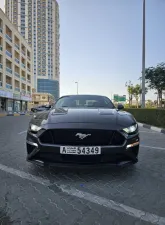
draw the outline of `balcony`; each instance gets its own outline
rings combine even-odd
[[[21,79],[24,81],[26,81],[26,78],[22,76]]]
[[[26,55],[25,51],[21,50],[23,51],[21,51],[24,56]]]
[[[31,95],[31,92],[29,91],[27,91],[27,94]]]
[[[18,92],[20,92],[20,88],[19,87],[15,87],[15,91]]]
[[[31,80],[27,79],[27,82],[30,83],[31,83]]]
[[[0,81],[0,89],[2,86],[2,81]]]
[[[25,68],[25,64],[23,63],[21,63],[22,67]]]
[[[19,59],[15,58],[15,63],[16,61],[19,65],[20,62]]]
[[[6,82],[6,88],[11,90],[12,89],[12,85],[11,84],[7,84]]]
[[[30,72],[31,72],[31,69],[29,68],[26,69]]]
[[[23,93],[21,94],[26,94],[26,92],[23,88],[21,92]]]
[[[18,51],[20,49],[19,45],[15,43],[15,47]]]
[[[12,54],[7,50],[6,51],[6,55],[10,57],[11,58],[12,58]]]
[[[20,78],[20,74],[16,72],[15,71],[15,76],[18,78]]]
[[[27,57],[30,62],[31,60],[31,59],[28,55]]]
[[[6,33],[6,39],[10,41],[11,42],[12,42],[12,38],[8,35]]]
[[[6,67],[6,72],[10,73],[11,75],[12,73],[12,69],[8,67]]]

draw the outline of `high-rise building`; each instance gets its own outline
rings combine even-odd
[[[11,111],[16,112],[25,111],[27,108],[27,103],[32,100],[31,95],[32,97],[33,81],[33,53],[32,49],[16,28],[0,8],[0,112],[4,111]]]
[[[34,64],[34,86],[37,92],[42,92],[49,93],[54,95],[56,99],[59,97],[60,65],[60,56],[59,45],[60,47],[59,38],[59,8],[58,3],[54,0],[6,0],[5,11],[7,15],[13,24],[15,24],[22,35],[28,42],[31,46],[33,50],[34,58],[33,60]]]

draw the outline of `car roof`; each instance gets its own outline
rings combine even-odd
[[[107,97],[102,95],[95,95],[95,94],[78,94],[78,95],[65,95],[60,97],[60,98],[63,98],[63,97],[91,96],[92,97],[92,96],[95,96],[95,97]],[[107,98],[108,98],[108,97]]]

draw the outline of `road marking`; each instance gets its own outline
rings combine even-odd
[[[152,131],[154,132],[148,131],[138,131],[141,133],[153,133],[154,134],[159,132],[154,131],[156,132]]]
[[[161,217],[157,215],[140,210],[114,201],[95,195],[76,189],[77,188],[68,187],[65,185],[58,185],[55,183],[51,183],[49,180],[23,172],[16,169],[11,168],[7,166],[0,164],[0,170],[14,175],[43,185],[48,187],[54,185],[56,185],[63,192],[76,197],[87,200],[88,201],[105,207],[111,210],[116,210],[116,211],[124,213],[128,215],[153,224],[158,225],[165,225],[165,217]]]
[[[148,146],[144,145],[140,145],[140,147],[147,148],[155,149],[160,150],[165,150],[165,148],[161,147]]]
[[[24,131],[23,131],[17,134],[19,134],[20,135],[27,132],[27,130],[26,130]]]
[[[78,190],[74,188],[66,188],[66,186],[65,185],[61,185],[60,188],[63,192],[76,197],[84,199],[91,202],[105,207],[109,209],[115,210],[126,214],[133,217],[140,219],[144,221],[149,222],[153,224],[161,225],[165,225],[165,217],[161,217],[154,214],[150,213],[140,210],[133,208],[123,204],[121,204],[112,200],[111,200],[95,195],[82,191]]]
[[[0,164],[0,170],[4,171],[11,174],[15,175],[24,179],[25,179],[41,184],[47,186],[51,185],[50,181],[45,179],[43,179],[40,177],[35,176],[24,172],[16,169],[11,168],[7,166]]]

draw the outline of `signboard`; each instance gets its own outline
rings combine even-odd
[[[13,93],[11,92],[7,92],[3,90],[0,90],[0,96],[2,97],[9,98],[13,98]]]
[[[20,95],[20,93],[15,93],[9,92],[2,90],[0,90],[0,97],[8,98],[13,99],[27,101],[32,101],[32,97],[29,95],[22,95],[24,94]]]
[[[13,93],[13,99],[15,99],[20,100],[21,98],[20,93]]]
[[[126,102],[126,95],[120,96],[116,94],[114,96],[114,101],[117,102]]]
[[[22,95],[21,98],[21,100],[26,101],[32,101],[32,98],[30,96],[26,96]]]

